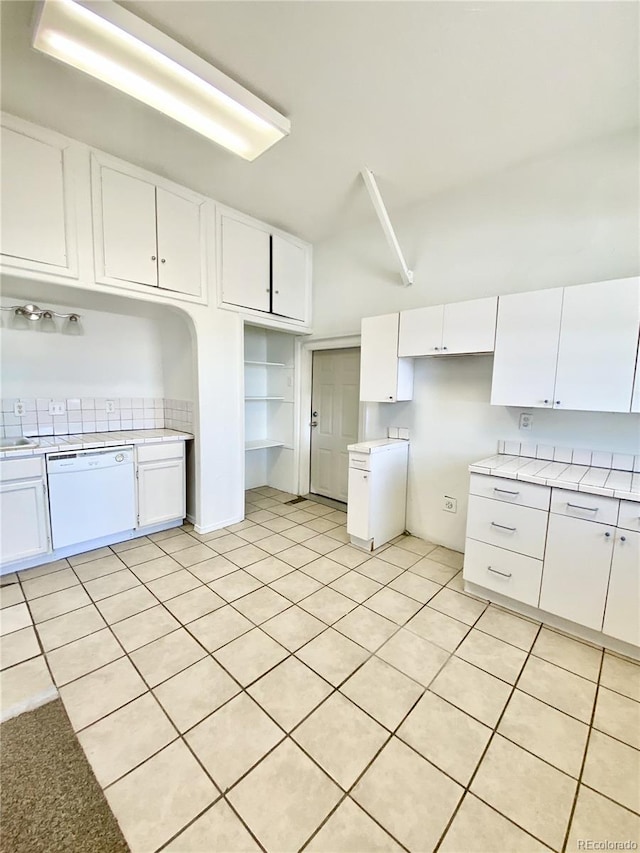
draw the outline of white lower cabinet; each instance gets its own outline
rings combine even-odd
[[[474,473],[471,478],[463,577],[465,581],[542,611],[557,617],[640,648],[640,503],[636,502]]]
[[[606,603],[603,629],[604,633],[640,647],[640,533],[623,530],[618,530],[614,547],[612,564]]]
[[[615,527],[581,519],[552,514],[550,518],[539,605],[541,609],[598,631],[602,630],[602,626],[613,547]]]
[[[465,558],[464,577],[471,582],[495,591],[512,599],[537,607],[542,573],[542,560],[536,559],[519,554],[482,542],[467,538],[465,550]]]
[[[0,561],[2,565],[48,553],[50,549],[48,505],[43,463],[41,457],[27,460],[8,460],[0,463]]]
[[[186,511],[184,441],[157,445],[142,445],[137,448],[137,463],[136,472],[138,487],[138,528],[184,518]]]

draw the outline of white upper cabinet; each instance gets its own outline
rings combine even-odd
[[[158,259],[158,284],[160,288],[198,296],[201,292],[201,251],[200,240],[201,222],[201,205],[157,186],[156,193]]]
[[[223,215],[220,219],[221,236],[219,255],[221,267],[222,299],[226,303],[266,312],[270,311],[270,248],[269,233],[253,227],[232,217]]]
[[[220,304],[224,307],[236,306],[247,311],[268,314],[272,319],[308,324],[310,314],[310,293],[311,279],[310,246],[295,238],[276,232],[267,225],[230,209],[219,209],[217,230],[219,250],[218,259]]]
[[[496,323],[497,297],[489,297],[480,299],[404,311],[400,312],[400,330],[398,354],[402,357],[436,356],[492,352],[494,348]]]
[[[377,316],[362,319],[361,339],[360,401],[372,402],[393,402],[413,399],[413,364],[411,360],[398,358],[399,313]]]
[[[636,278],[625,279],[564,288],[563,306],[554,400],[554,407],[564,409],[619,412],[630,412],[640,323],[640,280]]]
[[[555,384],[555,377],[562,308],[563,288],[500,296],[499,300],[492,385],[491,403],[495,405],[512,405],[532,407],[552,407]]]
[[[428,307],[408,310],[400,312],[398,355],[402,357],[416,357],[439,354],[442,346],[444,311],[444,305],[437,305]]]
[[[8,116],[3,116],[1,134],[1,232],[0,249],[4,266],[25,268],[66,276],[77,276],[76,222],[71,161],[72,153],[69,141],[53,133],[16,120]]]
[[[96,281],[107,284],[129,284],[151,286],[189,297],[206,297],[207,267],[206,232],[206,199],[168,183],[162,184],[160,179],[94,151],[92,158],[92,184]]]
[[[108,168],[102,168],[100,172],[102,207],[102,235],[104,251],[104,273],[106,277],[153,286],[157,285],[157,250],[155,185]]]
[[[306,314],[306,300],[307,292],[305,284],[308,277],[307,268],[307,254],[302,246],[275,234],[271,238],[272,313],[299,320],[304,322]]]
[[[456,354],[493,352],[495,344],[497,306],[498,297],[488,297],[480,299],[448,304],[444,306],[442,353],[447,354]]]
[[[491,404],[579,410],[621,412],[630,412],[640,324],[640,282],[638,277],[499,297],[499,304]]]

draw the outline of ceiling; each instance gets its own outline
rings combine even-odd
[[[30,46],[32,2],[5,0],[0,4],[2,20],[2,109],[89,143],[315,242],[372,214],[359,172],[364,164],[373,170],[391,210],[527,160],[638,125],[638,4],[629,2],[403,2],[314,2],[178,0],[138,0],[121,4],[201,55],[291,118],[292,135],[249,164],[138,102],[85,75],[35,52]]]

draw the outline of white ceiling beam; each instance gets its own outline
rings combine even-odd
[[[413,284],[413,272],[408,266],[406,262],[377,184],[374,174],[366,167],[361,170],[361,174],[386,238],[399,264],[401,277],[405,286],[409,286]]]

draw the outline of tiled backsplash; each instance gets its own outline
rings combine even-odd
[[[0,436],[7,437],[61,435],[120,430],[170,428],[193,432],[193,402],[160,398],[132,398],[102,397],[57,399],[49,398],[23,398],[3,398],[1,402],[0,423]],[[50,414],[50,406],[52,402],[64,404],[64,414]],[[23,415],[14,414],[16,403],[22,404]]]
[[[627,471],[640,472],[640,456],[628,454],[600,451],[595,451],[579,448],[556,447],[549,445],[538,445],[530,443],[499,440],[497,453],[560,462],[583,466]]]

